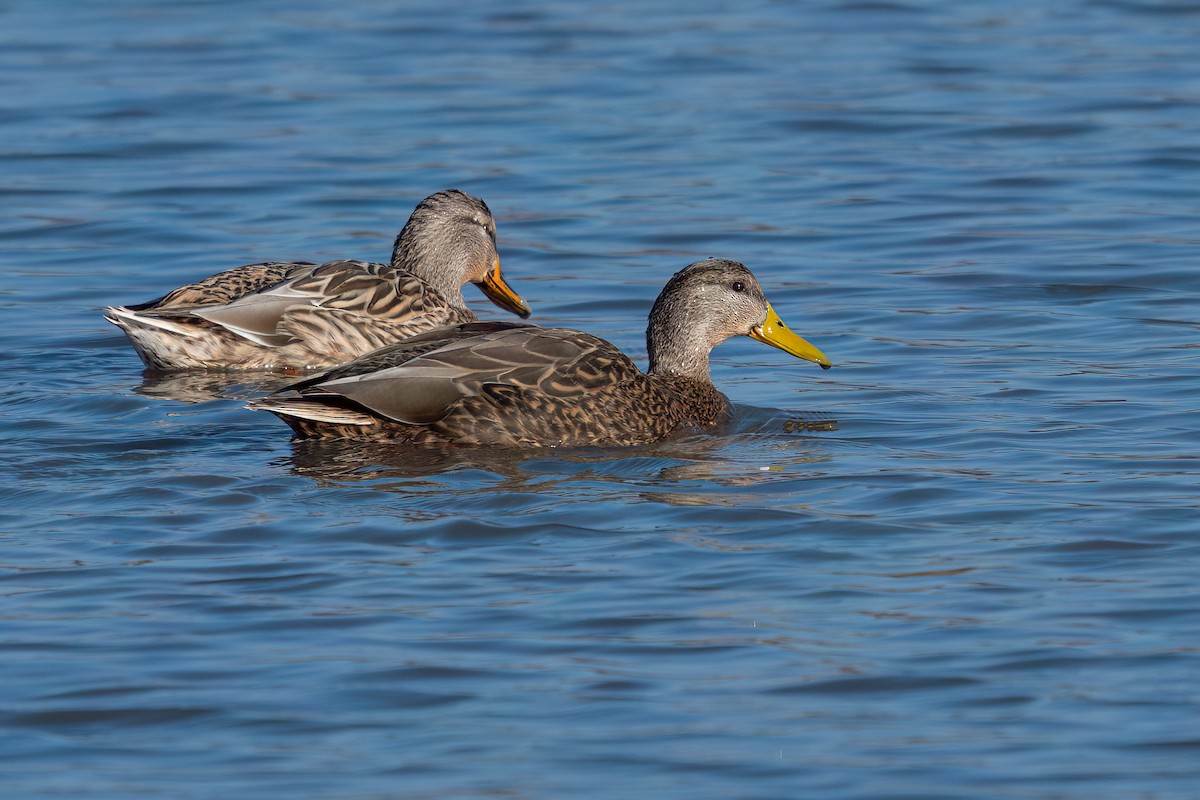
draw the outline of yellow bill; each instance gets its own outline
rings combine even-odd
[[[753,339],[775,347],[799,358],[816,363],[824,369],[829,369],[832,365],[829,359],[816,347],[789,329],[768,302],[766,321],[760,325],[753,327],[748,335]]]
[[[486,273],[482,282],[477,283],[482,292],[496,305],[518,315],[523,319],[530,317],[531,311],[527,304],[505,281],[500,268],[500,262],[497,258],[492,268]]]

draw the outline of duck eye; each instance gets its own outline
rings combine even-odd
[[[745,289],[745,284],[741,281],[735,281],[731,284],[731,288],[736,292],[743,292]]]

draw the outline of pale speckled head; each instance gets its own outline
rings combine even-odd
[[[485,201],[455,189],[434,193],[419,203],[394,243],[392,264],[413,273],[434,287],[454,306],[466,308],[460,287],[467,282],[473,282],[497,305],[524,318],[530,316],[530,309],[523,299],[507,285],[502,274],[496,244],[496,224]]]
[[[745,335],[783,350],[797,357],[830,368],[829,359],[818,349],[791,331],[772,309],[755,277],[743,264],[732,260],[711,258],[691,264],[675,274],[667,283],[653,306],[647,331],[647,341],[651,373],[689,375],[708,378],[708,354],[714,346],[734,336]]]

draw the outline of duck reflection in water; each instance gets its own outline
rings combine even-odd
[[[535,450],[516,447],[414,446],[396,443],[300,438],[291,442],[292,453],[278,465],[323,487],[363,486],[404,495],[426,495],[453,487],[457,497],[469,494],[460,477],[467,473],[477,474],[479,494],[513,492],[582,501],[613,493],[636,497],[644,501],[683,506],[741,504],[740,495],[712,492],[713,487],[732,489],[760,486],[811,472],[830,458],[818,433],[786,433],[782,426],[787,420],[806,419],[832,427],[835,423],[826,416],[810,412],[774,412],[737,406],[727,430],[718,436],[695,435],[639,447],[576,447]],[[705,484],[701,490],[691,484]]]
[[[279,390],[297,379],[295,375],[268,371],[228,372],[200,371],[168,371],[144,370],[141,384],[132,389],[137,394],[153,398],[193,404],[219,400],[245,400]]]

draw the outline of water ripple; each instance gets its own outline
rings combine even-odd
[[[512,5],[482,13],[361,3],[129,4],[18,4],[2,12],[0,190],[14,209],[0,224],[4,349],[0,617],[6,797],[460,797],[1191,797],[1195,784],[1196,565],[1195,320],[1196,8],[1187,2],[1073,2],[1061,7],[885,2],[698,4]],[[742,338],[713,349],[713,377],[737,408],[728,431],[641,448],[521,450],[291,442],[278,420],[242,407],[290,376],[149,374],[100,311],[236,265],[267,259],[383,258],[414,202],[449,185],[483,195],[497,217],[504,266],[543,322],[603,334],[644,364],[646,313],[666,277],[693,259],[728,254],[754,268],[775,308],[838,365],[824,373]],[[468,287],[468,300],[483,318],[499,314]]]

